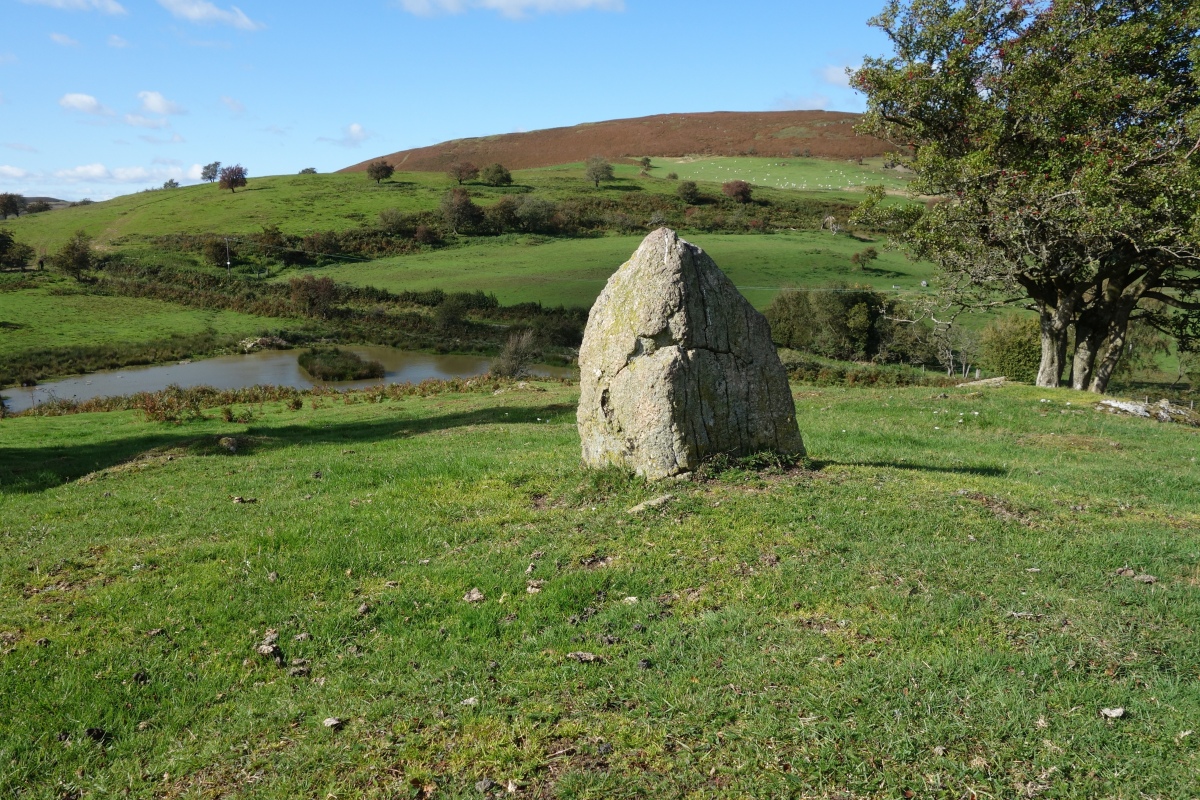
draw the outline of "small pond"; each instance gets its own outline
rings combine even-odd
[[[233,389],[259,385],[275,385],[309,388],[319,384],[345,388],[358,388],[380,384],[379,379],[330,383],[311,380],[297,364],[297,358],[304,348],[292,350],[268,350],[245,355],[224,356],[167,365],[128,368],[51,381],[29,388],[13,387],[1,390],[7,411],[18,412],[52,399],[86,400],[98,397],[126,395],[144,391],[159,391],[174,383],[182,387],[209,386],[220,389]],[[345,350],[353,351],[364,358],[381,362],[385,369],[384,383],[418,383],[424,380],[479,376],[487,372],[491,359],[479,356],[439,355],[401,350],[383,346],[345,346]],[[573,368],[536,365],[530,371],[536,376],[569,377],[575,374]]]

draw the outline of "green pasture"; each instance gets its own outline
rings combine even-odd
[[[12,355],[35,349],[67,347],[106,343],[136,344],[161,340],[174,335],[192,335],[211,330],[221,334],[246,335],[270,327],[270,320],[231,311],[193,309],[152,299],[97,295],[84,292],[64,279],[35,288],[16,291],[0,291],[0,356]]]
[[[472,240],[466,245],[444,250],[357,263],[348,261],[310,271],[342,282],[380,287],[395,291],[433,289],[494,292],[503,304],[536,301],[547,305],[590,306],[611,274],[635,252],[642,235],[575,239],[550,239],[538,237],[510,237]],[[836,282],[865,284],[884,291],[915,295],[929,290],[920,287],[921,280],[933,280],[933,265],[909,260],[900,252],[886,249],[882,241],[864,242],[845,235],[803,231],[763,235],[684,233],[688,240],[707,251],[755,307],[764,308],[781,289],[827,285]],[[850,260],[853,254],[873,245],[881,255],[871,266],[860,270]]]
[[[249,421],[145,422],[136,412],[0,420],[0,796],[24,800],[76,797],[186,798],[767,797],[1191,798],[1200,768],[1200,528],[1197,430],[1095,412],[1091,398],[1063,390],[793,389],[812,462],[795,469],[712,469],[701,478],[652,486],[618,472],[581,470],[572,386],[488,384],[466,393],[389,400],[362,394],[230,409]],[[668,492],[673,498],[642,514],[629,509]]]
[[[862,197],[854,194],[871,185],[883,185],[891,192],[903,192],[907,183],[906,178],[895,170],[883,169],[884,158],[865,159],[861,165],[849,160],[841,161],[806,158],[721,157],[653,158],[654,176],[674,172],[682,180],[722,183],[734,180],[744,180],[755,186],[808,193],[834,193],[854,203]]]

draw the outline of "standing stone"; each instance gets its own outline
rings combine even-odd
[[[622,465],[652,480],[695,470],[705,458],[716,454],[745,455],[766,450],[792,456],[805,454],[786,374],[775,350],[766,319],[747,302],[707,254],[665,227],[648,235],[630,260],[612,275],[591,311],[580,352],[581,394],[577,417],[585,464],[591,466]]]

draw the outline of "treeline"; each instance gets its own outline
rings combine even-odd
[[[583,196],[554,200],[533,193],[504,195],[489,205],[480,205],[466,188],[456,187],[444,194],[438,209],[413,212],[385,209],[375,221],[354,229],[288,234],[275,225],[266,225],[260,233],[231,236],[212,234],[172,234],[154,238],[151,243],[159,249],[194,254],[212,266],[226,266],[228,262],[304,266],[319,265],[340,257],[377,258],[411,253],[444,245],[458,236],[497,236],[513,234],[534,234],[554,236],[587,236],[613,232],[632,235],[666,225],[679,230],[738,233],[765,232],[782,229],[819,229],[823,220],[831,215],[845,219],[854,208],[852,204],[808,198],[740,201],[720,194],[709,196],[699,192],[686,198],[673,195],[630,192],[620,198]]]

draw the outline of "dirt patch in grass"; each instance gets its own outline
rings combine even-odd
[[[1018,437],[1017,443],[1022,446],[1041,447],[1057,450],[1078,450],[1090,452],[1107,452],[1122,448],[1121,443],[1106,438],[1083,435],[1045,434],[1026,434]]]

